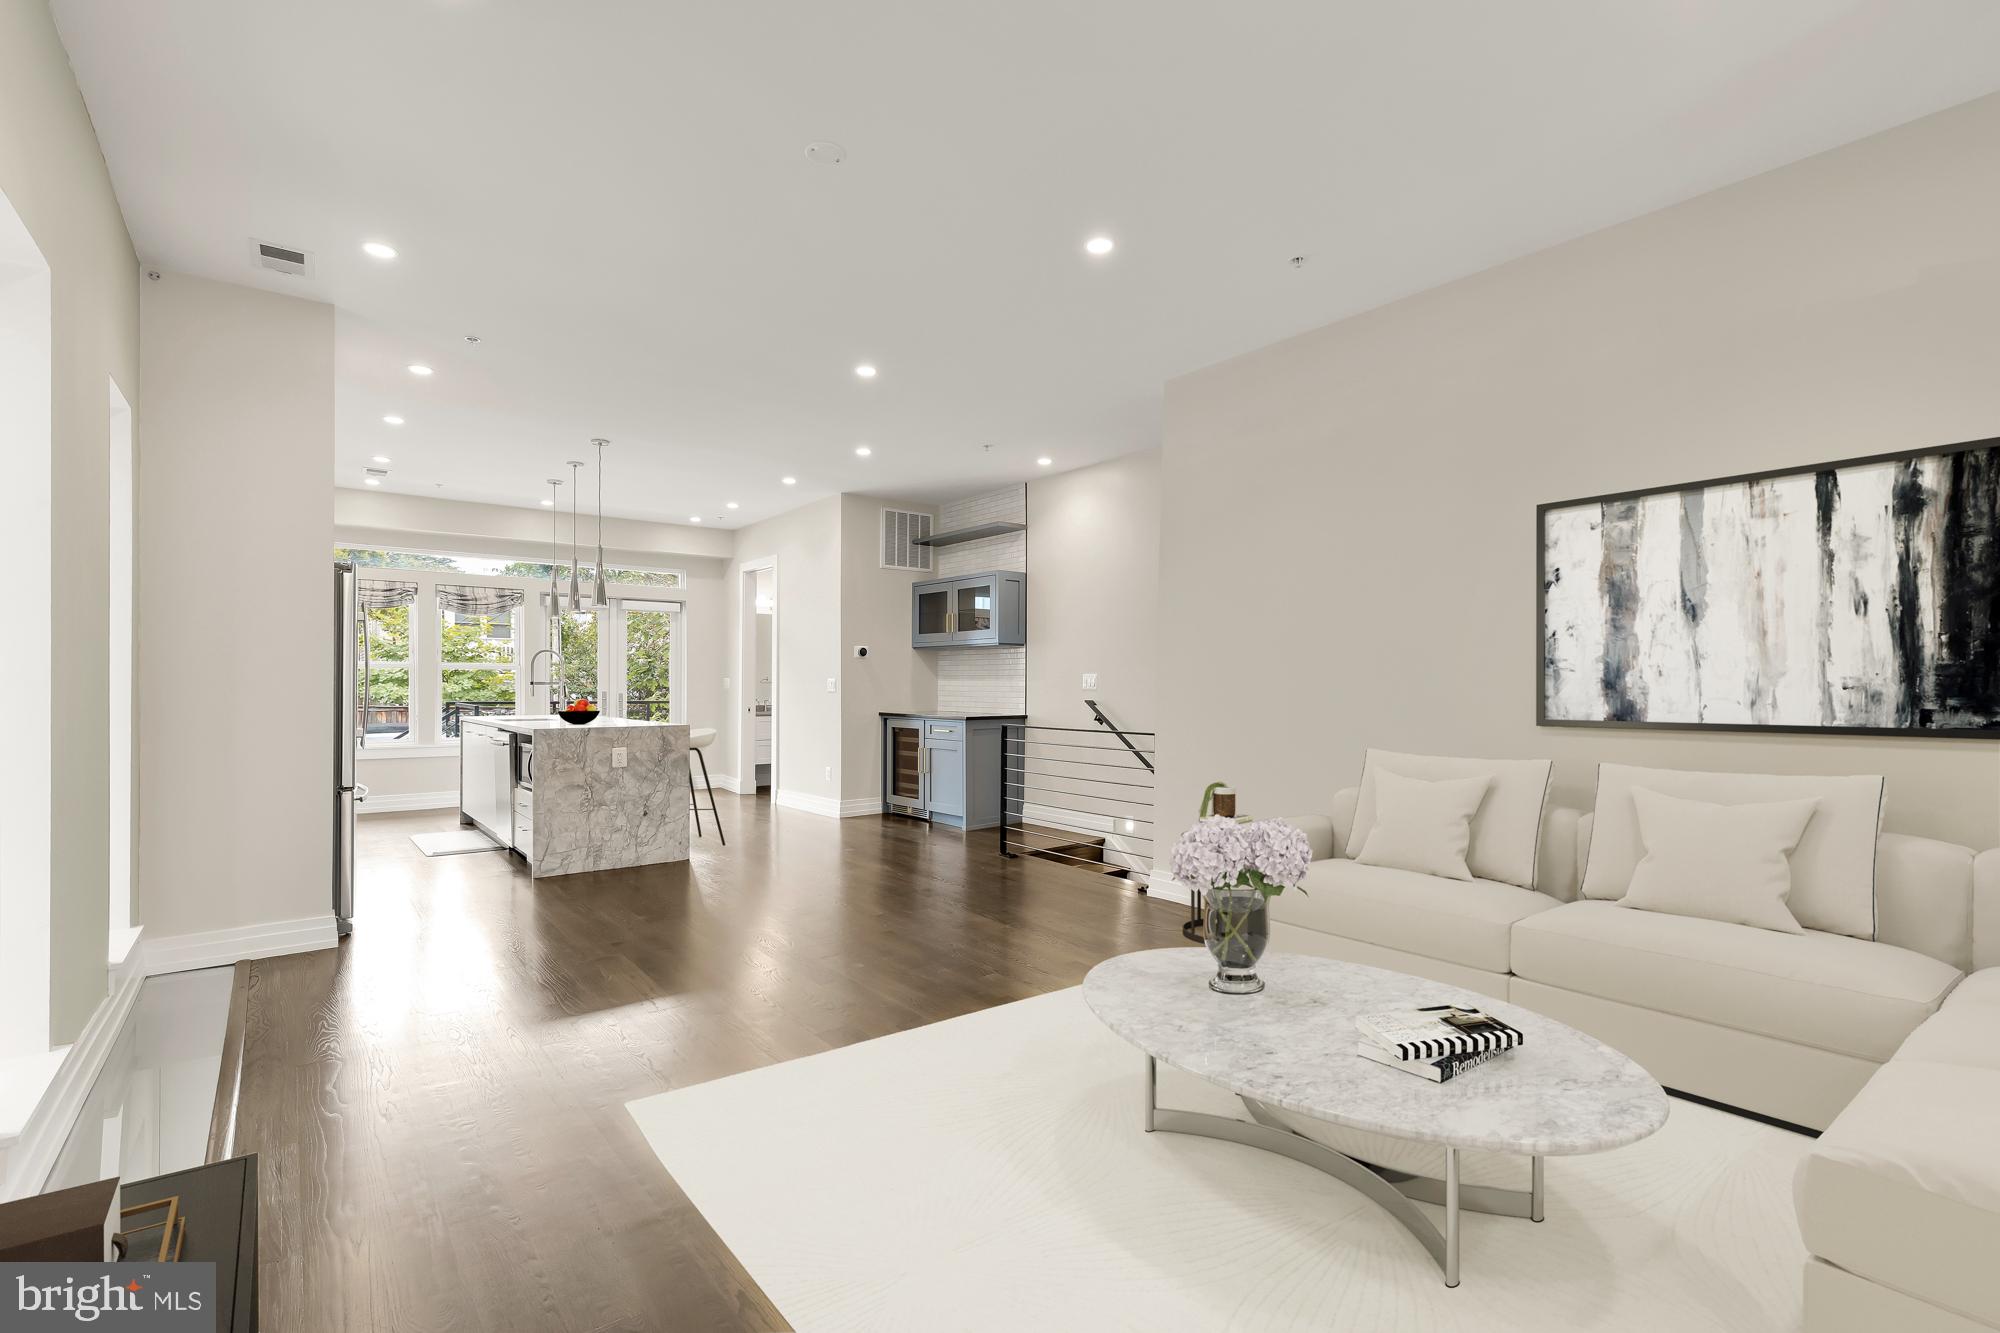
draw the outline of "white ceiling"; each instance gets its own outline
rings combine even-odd
[[[372,454],[394,457],[388,489],[532,507],[592,434],[610,436],[608,512],[635,518],[743,523],[843,489],[937,499],[1035,475],[1038,454],[1065,469],[1157,444],[1166,378],[2000,88],[2000,7],[1989,0],[1507,0],[1342,0],[666,3],[655,0],[57,0],[53,3],[141,258],[158,266],[330,301],[339,308],[336,484],[354,486]],[[250,236],[316,252],[314,278],[284,278],[251,265]],[[802,150],[819,138],[846,146],[844,166],[813,166]],[[1099,231],[1117,238],[1112,257],[1088,260],[1080,246]],[[402,252],[386,265],[359,252],[373,238]]]

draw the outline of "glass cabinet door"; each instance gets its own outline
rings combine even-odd
[[[981,580],[957,585],[954,590],[954,637],[990,636],[995,628],[995,586],[989,581]]]
[[[950,614],[952,609],[951,587],[943,585],[919,589],[915,595],[915,639],[918,643],[946,640],[951,632]]]

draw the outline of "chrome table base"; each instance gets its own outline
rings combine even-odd
[[[1144,1130],[1163,1131],[1208,1137],[1278,1153],[1319,1170],[1356,1189],[1390,1215],[1423,1245],[1442,1269],[1446,1287],[1459,1286],[1461,1210],[1543,1221],[1544,1213],[1544,1161],[1539,1155],[1531,1158],[1531,1188],[1526,1191],[1460,1184],[1460,1149],[1447,1147],[1445,1177],[1440,1180],[1382,1167],[1349,1156],[1285,1127],[1270,1108],[1249,1098],[1241,1098],[1256,1124],[1204,1113],[1158,1107],[1156,1059],[1145,1056]],[[1415,1205],[1420,1202],[1442,1205],[1446,1217],[1443,1232]]]

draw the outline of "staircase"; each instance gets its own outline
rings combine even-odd
[[[1110,878],[1129,878],[1131,867],[1106,860],[1106,839],[1102,836],[1080,835],[1075,832],[1031,824],[1021,824],[1010,828],[1010,834],[1021,839],[1021,851],[1031,857],[1056,861],[1086,872]]]
[[[1092,700],[1085,700],[1097,726],[1079,727],[1010,723],[1004,725],[1001,781],[1004,800],[1000,850],[1005,857],[1026,856],[1055,862],[1104,880],[1118,880],[1144,894],[1152,874],[1155,771],[1152,733],[1127,732],[1115,725]]]

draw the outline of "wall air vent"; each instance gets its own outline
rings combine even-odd
[[[263,242],[253,238],[251,244],[256,261],[263,267],[284,274],[309,277],[313,276],[313,258],[311,253]]]
[[[924,513],[883,509],[881,513],[881,568],[927,572],[933,568],[930,547],[915,544],[931,535],[933,516]]]

